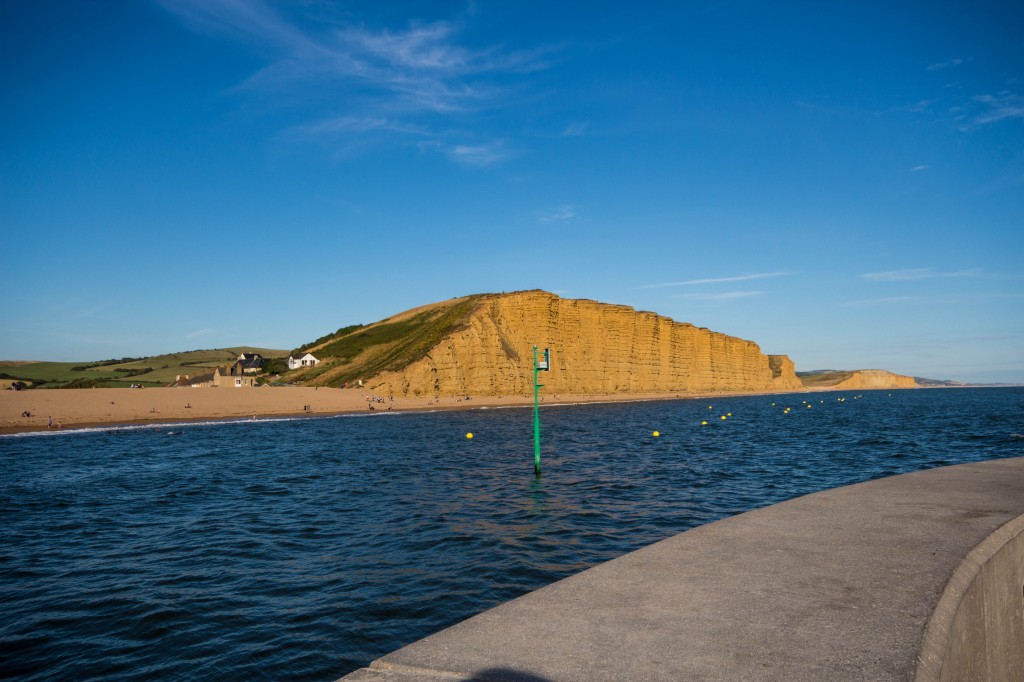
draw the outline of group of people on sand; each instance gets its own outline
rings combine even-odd
[[[383,396],[374,396],[370,395],[363,398],[367,401],[368,410],[375,411],[374,403],[380,404],[384,404],[385,400]],[[394,396],[390,394],[389,398],[390,404],[387,409],[390,411],[394,409]]]
[[[435,395],[434,400],[428,401],[427,405],[431,406],[436,404],[439,405],[441,404],[441,398],[439,395]],[[455,398],[455,402],[470,401],[472,396],[466,395],[463,397]]]
[[[48,428],[54,428],[54,421],[52,416],[48,416],[48,425],[47,423]],[[58,419],[56,423],[56,428],[62,428],[62,422]]]

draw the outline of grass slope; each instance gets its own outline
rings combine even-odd
[[[853,376],[853,372],[849,371],[819,370],[808,372],[797,372],[797,375],[804,387],[812,388],[815,387],[827,387],[836,385]]]
[[[400,370],[421,359],[444,338],[463,327],[477,303],[484,295],[473,295],[430,307],[420,312],[395,316],[371,325],[348,327],[321,339],[315,345],[307,344],[307,348],[322,362],[315,367],[289,376],[289,380],[317,385],[338,386],[361,379],[369,379],[383,372]]]

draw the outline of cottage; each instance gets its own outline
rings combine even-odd
[[[216,387],[252,387],[256,385],[256,378],[246,375],[237,362],[232,368],[219,367],[215,370],[212,381],[212,385]]]
[[[320,361],[307,351],[306,353],[299,355],[290,355],[287,362],[289,370],[291,370],[318,365]]]
[[[251,387],[256,385],[256,377],[246,375],[241,365],[237,363],[229,367],[217,367],[211,372],[192,376],[188,374],[176,376],[175,381],[168,386],[172,387],[190,387],[194,388],[227,386],[232,387]]]
[[[235,366],[240,368],[242,373],[249,374],[259,373],[262,369],[266,362],[262,355],[257,353],[241,353],[235,364]]]

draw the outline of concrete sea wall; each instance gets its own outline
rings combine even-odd
[[[1011,682],[1024,679],[1024,514],[1005,524],[971,551],[955,571],[938,603],[926,630],[914,682],[954,682],[960,680],[985,680],[995,682]]]
[[[815,493],[692,529],[520,597],[387,655],[344,678],[352,682],[402,682],[452,680],[536,682],[614,680],[918,680],[1024,680],[1024,534],[1024,458],[1011,458],[921,471]]]

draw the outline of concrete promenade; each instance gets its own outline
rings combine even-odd
[[[348,682],[436,682],[443,680],[542,682],[617,680],[889,680],[1024,679],[1024,457],[922,471],[816,493],[705,525],[636,551],[508,602],[385,656],[344,678]]]

